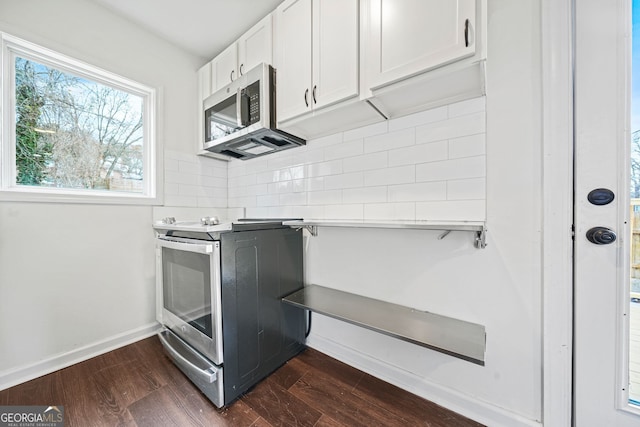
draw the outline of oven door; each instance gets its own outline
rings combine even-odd
[[[219,365],[223,363],[221,310],[220,245],[218,241],[202,241],[161,236],[157,240],[156,246],[157,266],[157,320],[214,363]]]

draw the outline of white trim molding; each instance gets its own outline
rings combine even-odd
[[[572,230],[573,216],[573,4],[572,0],[542,0],[541,5],[542,86],[543,148],[542,154],[543,180],[543,208],[542,247],[543,272],[543,426],[548,427],[572,425],[572,339],[573,317]]]
[[[71,351],[56,355],[29,365],[19,367],[6,371],[0,373],[0,391],[67,367],[152,336],[158,332],[161,328],[158,323],[154,322],[147,325],[115,335]]]

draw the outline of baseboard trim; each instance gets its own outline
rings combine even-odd
[[[129,331],[121,333],[82,347],[60,354],[51,357],[35,363],[0,372],[0,390],[3,390],[81,362],[151,336],[158,332],[161,326],[155,322]]]
[[[373,358],[354,349],[329,339],[312,333],[307,339],[308,346],[328,355],[358,369],[453,411],[484,424],[499,427],[541,427],[542,423],[528,419],[495,406],[475,399],[456,391],[431,382],[377,359]]]

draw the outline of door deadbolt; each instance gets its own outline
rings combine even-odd
[[[598,188],[593,190],[588,194],[587,198],[590,203],[597,206],[607,205],[613,201],[615,197],[614,193],[610,189],[602,188]]]
[[[591,242],[598,245],[603,245],[612,243],[617,239],[616,233],[612,230],[608,228],[604,227],[593,227],[586,232],[586,238]]]

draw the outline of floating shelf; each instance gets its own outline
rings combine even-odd
[[[425,220],[407,221],[379,221],[357,220],[294,220],[282,222],[285,225],[294,227],[307,228],[312,235],[317,235],[317,227],[383,228],[392,229],[438,230],[444,231],[438,239],[444,238],[450,231],[458,231],[475,232],[475,237],[474,246],[477,248],[486,248],[486,227],[484,222],[476,221],[429,221]]]
[[[391,303],[316,285],[307,285],[306,287],[283,298],[283,302],[397,338],[474,363],[484,366],[486,339],[485,326],[431,313],[417,310]]]

